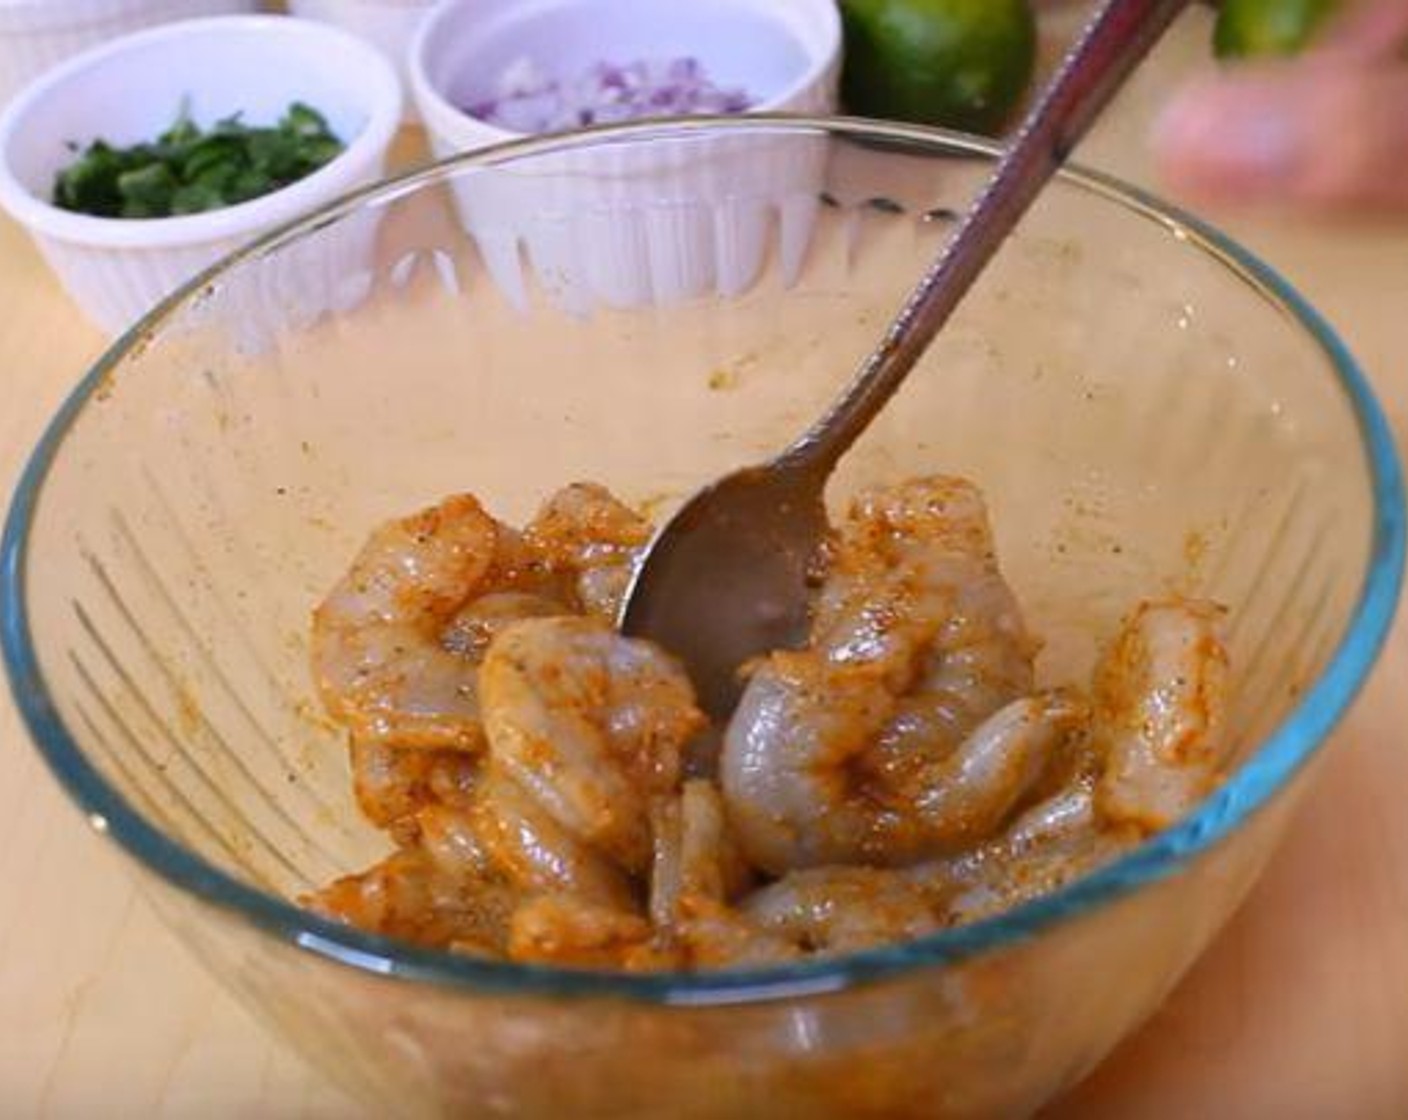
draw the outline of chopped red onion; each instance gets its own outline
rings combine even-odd
[[[521,133],[543,133],[650,117],[740,113],[749,109],[753,103],[746,91],[715,86],[696,58],[639,60],[623,65],[599,61],[575,78],[564,81],[549,77],[529,59],[525,58],[508,67],[499,78],[495,98],[467,106],[468,113],[498,128]]]

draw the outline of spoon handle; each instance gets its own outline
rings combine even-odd
[[[1134,68],[1189,0],[1109,0],[1086,27],[1000,161],[994,173],[955,234],[907,300],[876,350],[867,358],[853,381],[826,415],[778,459],[779,465],[826,476],[897,390],[998,248]]]

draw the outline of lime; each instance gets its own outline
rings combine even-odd
[[[1000,128],[1024,94],[1033,73],[1036,50],[1036,22],[1028,0],[841,0],[845,31],[844,102],[851,113],[990,133]]]
[[[1325,22],[1340,6],[1338,0],[1224,0],[1215,26],[1214,49],[1219,57],[1281,56],[1295,54],[1308,43]]]

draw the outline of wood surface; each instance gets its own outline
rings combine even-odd
[[[1408,1117],[1408,749],[1408,626],[1400,620],[1376,676],[1336,738],[1331,760],[1268,874],[1230,926],[1154,1019],[1049,1115],[1063,1117]],[[84,826],[29,745],[7,694],[0,701],[0,1117],[357,1117],[365,1111],[319,1078],[249,1018],[169,935],[140,898],[122,861]],[[1220,215],[1221,224],[1283,270],[1342,332],[1373,378],[1401,443],[1408,430],[1408,224],[1311,225],[1300,220],[1250,220]],[[47,417],[103,344],[78,318],[20,229],[0,218],[0,491],[6,494]],[[1081,154],[1086,162],[1148,183],[1145,137],[1149,120],[1169,90],[1207,64],[1207,13],[1195,12],[1176,29]]]

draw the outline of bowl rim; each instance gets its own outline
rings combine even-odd
[[[328,920],[235,878],[166,836],[129,803],[87,759],[59,715],[38,664],[25,597],[30,531],[48,473],[72,425],[119,364],[223,272],[358,209],[444,182],[457,171],[570,148],[650,136],[696,136],[713,131],[784,133],[883,141],[991,160],[1001,149],[990,141],[938,129],[848,118],[749,115],[635,123],[516,142],[453,157],[355,191],[231,254],[164,300],[106,351],[58,410],[23,470],[0,541],[0,644],[15,703],[41,755],[92,826],[178,893],[188,893],[283,943],[361,972],[473,992],[556,998],[605,997],[674,1006],[733,1005],[828,993],[993,951],[1118,900],[1172,874],[1236,830],[1274,796],[1316,754],[1364,684],[1391,627],[1403,579],[1405,540],[1404,480],[1390,427],[1362,370],[1325,320],[1279,274],[1211,226],[1109,176],[1069,165],[1060,178],[1166,228],[1170,235],[1220,262],[1306,331],[1324,355],[1355,416],[1374,503],[1370,557],[1345,632],[1326,667],[1285,718],[1215,792],[1184,819],[1106,866],[996,916],[906,942],[813,961],[737,970],[629,974],[488,961],[415,946]]]
[[[289,221],[354,186],[356,169],[378,158],[390,145],[401,122],[403,91],[393,66],[381,52],[344,29],[320,21],[265,14],[229,14],[180,19],[125,34],[70,57],[28,83],[0,110],[0,205],[33,234],[98,248],[152,250],[197,244],[249,233]],[[281,37],[310,53],[337,51],[356,78],[357,95],[368,115],[362,127],[329,162],[300,179],[263,196],[198,214],[146,219],[110,218],[63,210],[28,188],[13,171],[8,156],[13,139],[28,126],[30,115],[49,98],[94,67],[156,44],[182,49],[189,40],[220,39],[232,33]]]
[[[487,122],[456,105],[431,77],[426,56],[432,44],[441,39],[440,25],[474,0],[438,0],[424,16],[413,36],[405,57],[407,82],[418,112],[428,128],[433,127],[447,138],[485,148],[488,144],[535,138],[547,135],[515,132]],[[825,22],[817,24],[825,38],[825,50],[806,48],[807,64],[797,77],[766,101],[740,115],[767,115],[825,78],[842,56],[842,22],[837,0],[786,0],[790,5],[805,5],[815,9],[813,17]],[[775,18],[777,5],[771,0],[751,4],[759,14],[767,18]]]

